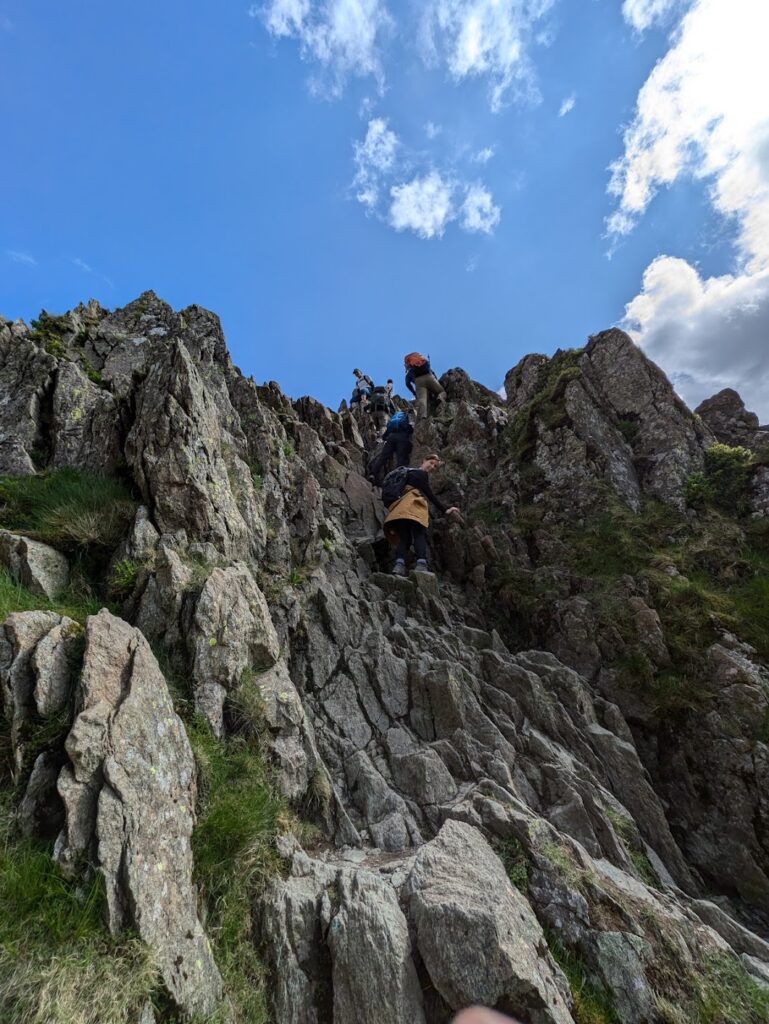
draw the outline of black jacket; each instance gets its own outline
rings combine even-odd
[[[420,469],[409,469],[408,476],[407,485],[417,489],[440,511],[445,513],[447,508],[433,493],[429,483],[428,473]]]
[[[414,385],[414,380],[417,378],[432,372],[429,361],[426,361],[424,365],[416,367],[409,368],[406,374],[405,381],[407,387],[413,394],[417,394]]]

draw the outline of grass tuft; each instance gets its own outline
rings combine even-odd
[[[132,559],[122,559],[114,565],[108,581],[108,588],[110,593],[117,597],[127,597],[133,590],[140,571],[142,567],[139,563]]]
[[[142,1008],[158,986],[158,973],[145,946],[133,937],[110,938],[103,928],[105,900],[101,876],[95,875],[83,884],[69,883],[63,878],[46,845],[14,837],[10,794],[6,792],[0,810],[0,1020],[23,1024],[136,1024]]]
[[[124,535],[135,512],[136,504],[126,486],[116,478],[90,474],[68,468],[26,477],[0,477],[0,524],[8,529],[23,533],[56,547],[71,551],[89,547],[114,548]]]
[[[522,844],[514,836],[502,839],[496,838],[492,845],[503,864],[510,880],[513,885],[525,894],[528,888],[530,868],[529,859]]]
[[[571,991],[574,1007],[573,1015],[576,1024],[619,1024],[619,1018],[610,993],[600,985],[590,979],[580,958],[574,953],[569,951],[556,939],[550,934],[546,934],[550,951],[567,978]]]
[[[223,975],[239,1024],[268,1024],[265,994],[265,969],[257,953],[253,937],[252,909],[256,895],[267,879],[279,870],[280,861],[274,846],[275,835],[290,825],[285,803],[275,792],[266,758],[256,743],[243,734],[221,742],[214,737],[205,721],[198,716],[187,727],[198,767],[199,793],[198,821],[193,836],[193,850],[197,879],[208,908],[206,930],[213,944],[217,963]]]
[[[4,621],[10,613],[15,612],[38,610],[50,610],[69,617],[83,624],[87,616],[95,614],[104,606],[104,602],[89,595],[81,595],[71,589],[62,593],[54,600],[49,600],[32,593],[14,581],[7,571],[0,569],[0,622]]]

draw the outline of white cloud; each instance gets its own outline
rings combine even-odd
[[[652,201],[658,189],[687,175],[707,182],[712,207],[735,227],[736,266],[733,273],[704,278],[684,260],[660,255],[645,271],[641,292],[628,303],[626,321],[640,343],[678,382],[686,398],[695,403],[725,385],[737,387],[762,416],[769,414],[769,361],[766,342],[769,335],[769,115],[765,98],[769,93],[769,68],[764,52],[769,26],[769,6],[748,0],[695,0],[671,39],[670,49],[654,68],[639,93],[635,117],[625,133],[623,157],[614,165],[610,191],[619,198],[618,206],[607,223],[611,235],[627,234]]]
[[[624,0],[622,11],[624,19],[639,33],[644,32],[656,22],[662,21],[674,8],[680,5],[681,0]]]
[[[620,200],[607,225],[611,234],[626,234],[651,201],[659,187],[673,183],[680,175],[689,174],[711,180],[713,205],[720,213],[737,219],[740,246],[745,254],[769,256],[769,129],[769,113],[766,102],[769,91],[769,65],[765,53],[765,41],[769,34],[769,5],[751,0],[698,0],[683,19],[671,48],[655,67],[639,93],[635,117],[624,134],[624,155],[613,165],[610,192]]]
[[[563,117],[569,113],[574,109],[576,102],[576,94],[574,93],[564,99],[561,104],[558,113],[558,118]]]
[[[481,232],[490,234],[500,221],[501,212],[499,207],[494,205],[491,193],[483,186],[479,184],[473,184],[468,190],[462,208],[462,216],[461,225],[464,230],[471,232]]]
[[[29,266],[37,266],[37,260],[30,254],[26,252],[8,249],[4,250],[6,255],[12,262],[19,264]]]
[[[442,127],[429,120],[425,125],[425,132],[428,139],[432,140],[442,133]]]
[[[474,154],[472,158],[474,162],[484,165],[490,161],[495,154],[495,147],[485,147]]]
[[[253,17],[261,17],[270,33],[277,37],[295,38],[299,41],[302,58],[319,62],[328,74],[329,80],[326,84],[332,95],[338,95],[349,75],[364,77],[371,75],[382,85],[384,79],[379,45],[394,24],[383,0],[325,0],[321,3],[308,0],[270,0],[264,5],[253,4],[248,13]]]
[[[106,275],[94,269],[93,267],[80,257],[73,257],[71,261],[73,265],[77,267],[85,273],[100,279],[106,283],[110,288],[114,287],[114,282]]]
[[[356,199],[371,210],[378,204],[381,178],[392,170],[399,145],[399,141],[396,134],[388,128],[388,122],[380,117],[369,122],[365,141],[354,143],[354,157],[356,168],[353,186],[356,190]]]
[[[420,237],[426,239],[442,236],[447,225],[456,215],[452,199],[455,184],[445,179],[436,171],[432,171],[422,177],[417,177],[407,183],[394,186],[389,190],[392,200],[389,216],[390,223],[397,231],[412,230]]]
[[[468,232],[490,234],[500,221],[501,209],[494,204],[491,192],[480,182],[467,182],[453,170],[437,170],[421,151],[408,150],[384,117],[369,120],[364,140],[353,143],[355,170],[352,186],[356,200],[363,205],[368,213],[387,223],[398,231],[409,230],[426,239],[442,236],[448,224],[457,221],[460,228]]]
[[[310,14],[311,7],[310,0],[274,0],[263,8],[257,4],[252,5],[249,11],[249,15],[254,18],[264,15],[266,26],[271,33],[280,36],[289,36],[301,33]]]
[[[492,110],[498,111],[504,106],[513,90],[531,98],[538,96],[528,51],[534,26],[548,11],[555,0],[427,0],[423,13],[420,33],[423,55],[427,62],[434,65],[445,64],[452,78],[457,81],[473,77],[487,76],[489,80],[489,99]]]
[[[662,365],[680,392],[692,407],[721,388],[729,386],[737,389],[745,401],[764,421],[769,420],[769,358],[767,352],[769,333],[769,269],[755,274],[725,275],[703,279],[686,260],[661,255],[649,265],[644,273],[642,291],[627,305],[624,325],[651,357]]]
[[[477,254],[473,254],[468,260],[465,266],[466,273],[474,273],[478,267],[479,261],[479,257]]]

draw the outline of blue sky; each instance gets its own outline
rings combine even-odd
[[[438,372],[458,364],[493,388],[523,354],[582,344],[589,333],[624,322],[692,402],[731,383],[768,419],[769,245],[761,241],[769,187],[769,139],[752,92],[765,86],[760,69],[726,91],[713,86],[765,26],[749,0],[733,0],[730,19],[741,31],[724,46],[727,0],[319,0],[268,0],[263,4],[79,0],[0,0],[0,109],[5,150],[0,175],[0,314],[30,319],[43,307],[57,313],[92,295],[113,309],[150,287],[177,308],[196,301],[220,314],[234,360],[258,380],[277,379],[289,395],[313,394],[334,407],[349,393],[353,365],[401,384],[401,355],[413,349],[429,351]],[[678,101],[674,113],[662,101],[672,90]],[[607,191],[616,162],[614,195]],[[703,63],[704,80],[690,72]]]

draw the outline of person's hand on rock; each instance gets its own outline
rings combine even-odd
[[[479,1007],[475,1007],[463,1011],[454,1019],[453,1024],[521,1024],[517,1020],[500,1014],[494,1011]]]

